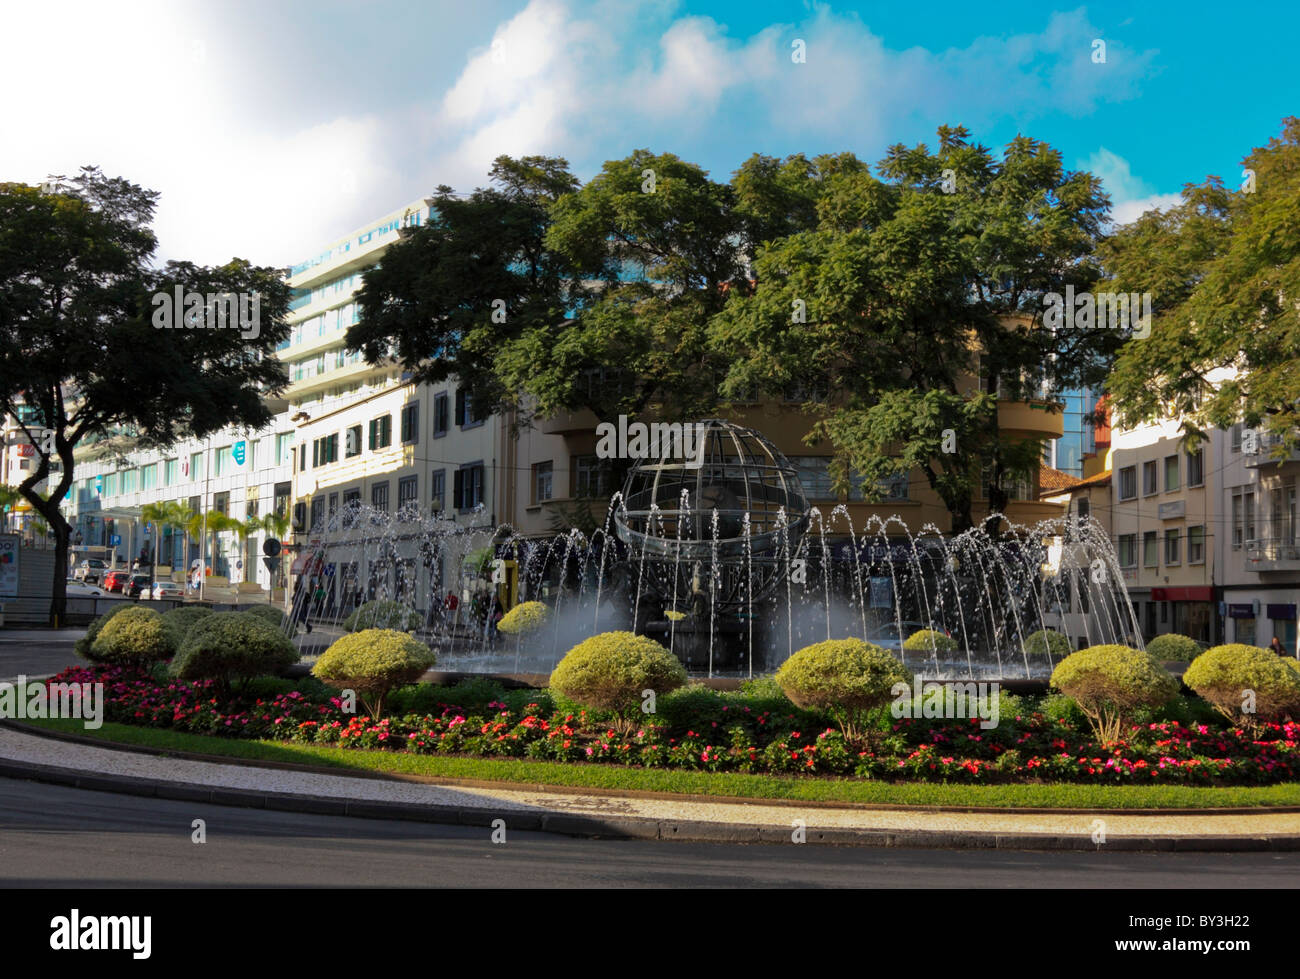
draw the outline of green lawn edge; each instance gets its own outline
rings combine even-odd
[[[931,783],[891,783],[823,777],[800,777],[642,769],[606,765],[426,755],[267,741],[247,741],[111,723],[89,731],[76,719],[44,719],[24,722],[56,731],[93,737],[128,746],[359,771],[567,787],[813,802],[946,807],[1098,810],[1155,809],[1262,808],[1300,806],[1300,782],[1258,787],[1100,786],[1065,783],[978,785]]]

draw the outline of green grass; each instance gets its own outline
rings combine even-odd
[[[878,782],[854,780],[627,768],[608,765],[421,755],[263,741],[237,740],[110,723],[94,731],[84,730],[80,721],[71,719],[27,721],[57,731],[87,735],[121,744],[258,761],[272,761],[360,771],[571,787],[835,803],[1008,808],[1113,809],[1148,809],[1300,806],[1300,784],[1290,783],[1264,787],[1099,786],[1058,783],[1047,784],[983,785]]]

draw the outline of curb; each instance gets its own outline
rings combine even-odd
[[[575,813],[530,812],[509,808],[464,807],[343,799],[287,793],[225,788],[120,775],[84,774],[74,769],[0,760],[0,777],[150,798],[247,808],[371,819],[399,820],[490,829],[495,819],[504,819],[509,828],[596,839],[625,839],[720,843],[792,844],[792,826],[713,822],[642,817],[599,817]],[[1104,845],[1094,844],[1089,835],[1024,834],[827,828],[805,830],[805,843],[892,848],[1111,851],[1218,852],[1300,852],[1300,836],[1260,837],[1114,837]]]

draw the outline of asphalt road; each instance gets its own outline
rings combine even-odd
[[[1300,860],[1297,854],[1172,854],[921,850],[589,840],[508,830],[505,843],[494,844],[481,829],[253,810],[133,797],[0,778],[0,887],[125,887],[320,886],[511,887],[707,887],[1046,888],[1235,888],[1295,887]],[[192,843],[194,819],[205,819],[207,843]]]
[[[84,634],[85,628],[57,629],[0,629],[0,680],[13,678],[19,675],[40,676],[56,673],[70,665],[85,663],[73,653],[74,642]]]

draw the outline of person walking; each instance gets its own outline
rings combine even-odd
[[[305,632],[309,634],[312,632],[312,627],[308,619],[310,608],[310,593],[305,584],[305,579],[300,577],[296,585],[293,599],[294,619],[295,625],[305,626]]]
[[[1275,636],[1272,639],[1268,648],[1274,653],[1280,656],[1288,656],[1290,655],[1287,650],[1283,647],[1279,637]]]

